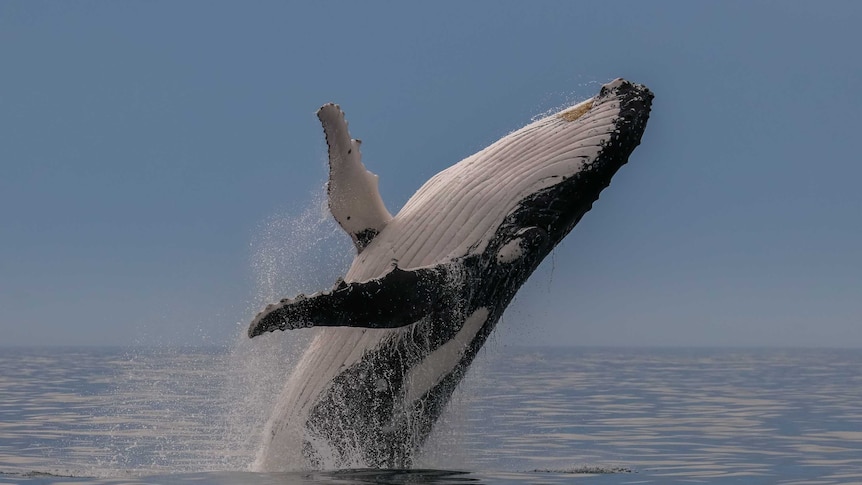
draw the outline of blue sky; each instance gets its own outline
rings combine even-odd
[[[314,111],[325,102],[336,101],[346,111],[353,136],[363,139],[364,164],[380,176],[383,199],[393,214],[428,177],[552,109],[594,95],[601,84],[619,76],[648,85],[657,95],[644,141],[588,215],[536,273],[504,317],[493,344],[862,346],[862,168],[859,154],[862,72],[859,54],[862,2],[454,2],[450,3],[246,2],[1,2],[0,4],[0,344],[208,344],[238,340],[257,309],[268,300],[329,286],[351,261],[349,240],[321,217],[321,195],[326,174],[326,148]]]

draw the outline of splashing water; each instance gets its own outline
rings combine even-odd
[[[275,216],[268,221],[252,243],[252,265],[256,278],[257,291],[254,311],[287,295],[315,291],[320,288],[331,286],[338,276],[343,275],[353,258],[354,250],[350,240],[336,223],[329,213],[325,191],[316,192],[309,206],[296,216]]]
[[[201,350],[195,350],[196,357],[184,359],[182,348],[129,350],[125,359],[116,362],[114,383],[115,390],[104,398],[100,419],[104,434],[105,452],[90,455],[96,462],[93,467],[72,470],[86,475],[111,476],[160,472],[193,472],[219,470],[246,470],[254,458],[261,441],[261,432],[289,375],[308,343],[309,335],[303,332],[276,335],[250,340],[246,334],[247,320],[237,323],[237,336],[231,344],[205,352],[208,358],[201,360]],[[325,195],[321,193],[312,198],[311,203],[297,215],[276,215],[264,223],[251,244],[251,264],[255,279],[255,290],[245,314],[252,316],[266,304],[292,294],[330,286],[345,270],[352,258],[352,244],[329,215]],[[154,352],[164,358],[151,358]],[[200,453],[207,448],[211,453]],[[126,423],[144,423],[130,426]]]
[[[330,286],[349,266],[353,251],[350,241],[339,228],[329,214],[324,191],[314,197],[311,204],[297,216],[280,216],[271,218],[264,226],[252,244],[252,267],[257,280],[254,307],[248,314],[252,315],[261,308],[286,296]],[[241,331],[230,351],[228,358],[230,368],[226,388],[232,406],[227,417],[227,436],[225,442],[238,450],[246,467],[257,451],[264,426],[287,379],[309,341],[309,333],[297,332],[288,335],[272,335],[251,340],[246,336],[246,322],[239,322]]]

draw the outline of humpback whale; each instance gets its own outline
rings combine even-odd
[[[327,103],[316,112],[324,128],[329,158],[328,202],[331,213],[355,244],[356,256],[347,273],[330,290],[288,298],[267,306],[252,321],[247,332],[251,338],[272,331],[314,327],[314,337],[289,378],[269,420],[253,468],[263,471],[321,468],[408,468],[456,387],[519,288],[542,261],[587,212],[641,140],[649,115],[653,94],[645,87],[619,78],[603,86],[596,96],[532,123],[430,178],[394,217],[387,210],[378,191],[378,178],[361,163],[360,140],[352,139],[340,106]]]

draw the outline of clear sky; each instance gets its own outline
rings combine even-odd
[[[594,95],[602,84],[619,76],[648,85],[657,96],[643,142],[594,207],[526,285],[498,327],[497,344],[618,345],[761,345],[862,347],[862,60],[862,2],[691,2],[215,2],[0,2],[0,345],[222,343],[241,338],[251,317],[268,300],[329,287],[350,262],[350,241],[321,216],[327,149],[314,110],[334,100],[346,111],[353,136],[363,139],[364,164],[380,176],[382,196],[393,214],[432,175],[548,111]]]

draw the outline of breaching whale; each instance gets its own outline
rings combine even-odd
[[[619,78],[603,86],[597,96],[532,123],[445,170],[428,180],[394,217],[387,211],[378,192],[377,176],[366,170],[360,158],[360,141],[351,139],[342,110],[331,103],[318,110],[328,146],[330,169],[327,190],[331,214],[353,240],[357,253],[346,275],[329,290],[308,296],[300,295],[268,306],[253,319],[248,331],[250,338],[270,331],[315,327],[313,339],[289,378],[265,428],[263,441],[253,468],[267,471],[317,468],[408,467],[465,372],[519,288],[542,261],[582,218],[640,141],[648,119],[653,95],[646,87]]]

